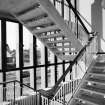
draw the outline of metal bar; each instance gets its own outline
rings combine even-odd
[[[46,46],[45,49],[45,88],[47,88],[48,84],[48,74],[47,76],[48,72],[48,50]]]
[[[51,63],[51,64],[48,64],[48,66],[54,66],[56,64],[58,65],[64,64],[62,62],[58,62],[58,63]],[[4,72],[10,72],[10,71],[14,71],[14,70],[17,71],[17,70],[20,70],[20,68],[11,68],[11,69],[7,69],[7,71]],[[35,66],[22,67],[22,69],[31,69],[31,68],[34,68]],[[45,65],[37,65],[36,68],[45,67]],[[65,63],[70,63],[67,61]],[[0,71],[1,73],[2,71]],[[1,69],[0,69],[1,70]]]
[[[1,20],[1,46],[2,52],[1,50],[2,56],[2,66],[3,78],[3,82],[7,81],[6,80],[6,72],[5,72],[7,67],[6,56],[6,50],[7,52],[6,45],[6,21],[5,20]],[[5,102],[6,98],[6,91],[4,92],[3,90],[3,99]],[[3,88],[7,87],[6,86],[5,82],[3,85]]]
[[[34,92],[35,90],[35,89],[25,84],[20,82],[21,81],[15,80],[15,82],[19,82],[18,83],[27,87],[33,90]]]
[[[65,62],[64,60],[62,66],[63,71],[63,75],[65,71]],[[63,80],[64,83],[65,79],[65,77]]]
[[[55,55],[55,84],[57,81],[57,57]]]
[[[36,46],[37,48],[36,42],[36,38],[37,37],[33,36],[33,56],[34,68],[34,87],[35,91],[37,88],[36,84],[37,86],[36,79],[36,72],[37,60],[38,60],[37,57],[37,50]]]
[[[56,89],[58,86],[68,73],[70,71],[71,74],[72,70],[71,72],[72,68],[72,67],[76,62],[76,61],[80,59],[80,58],[83,54],[87,46],[89,46],[92,41],[94,38],[95,37],[93,37],[89,39],[89,43],[83,47],[76,57],[75,57],[74,61],[70,61],[70,65],[69,66],[63,74],[56,83],[54,87],[53,86],[52,90],[56,90]]]
[[[14,82],[14,105],[15,105],[15,80]]]
[[[19,24],[19,60],[20,74],[20,83],[23,83],[23,70],[22,72],[23,68],[22,70],[23,66],[23,26],[20,22]],[[23,88],[22,90],[23,86],[24,85],[20,84],[21,89],[20,93],[22,96],[22,94]]]

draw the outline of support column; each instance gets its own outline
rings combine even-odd
[[[2,61],[1,58],[2,60],[1,51],[1,20],[0,22],[0,71],[2,68]],[[4,101],[3,100],[3,89],[2,91],[3,88],[1,84],[0,86],[0,102]],[[4,82],[3,81],[2,79],[3,79],[2,75],[3,76],[1,71],[0,76],[0,83]]]
[[[7,21],[3,20],[1,22],[1,51],[3,52],[1,52],[2,66],[2,73],[3,71],[2,79],[4,83],[6,80],[6,66],[7,68],[6,61],[6,22]],[[6,100],[6,92],[3,92],[3,100]],[[3,84],[3,88],[6,87],[6,84]]]
[[[55,55],[55,84],[57,81],[57,57]]]
[[[3,86],[0,84],[0,104],[3,100]],[[1,84],[3,81],[2,77],[3,78],[2,76],[4,75],[1,73],[0,74],[0,82]],[[1,70],[1,66],[0,68]]]
[[[22,72],[23,68],[22,70],[24,64],[23,63],[23,26],[20,22],[19,25],[19,61],[20,75],[20,83],[23,83],[23,70]],[[22,87],[20,93],[22,96],[23,89],[23,85],[21,84],[20,86]]]
[[[37,51],[36,38],[37,37],[33,36],[33,57],[34,67],[35,65],[34,70],[34,89],[36,90],[37,89],[36,78],[36,68],[38,59],[37,58]]]
[[[48,72],[47,74],[48,70],[48,51],[46,46],[45,49],[45,88],[49,87],[48,86]]]

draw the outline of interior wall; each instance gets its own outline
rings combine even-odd
[[[92,17],[92,26],[94,27],[94,31],[95,29],[98,33],[98,51],[99,51],[103,50],[101,49],[102,47],[100,46],[103,46],[101,42],[101,38],[103,38],[103,25],[102,14],[102,10],[101,1],[103,0],[95,0],[93,4],[92,5],[91,11]]]

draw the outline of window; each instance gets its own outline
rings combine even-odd
[[[33,66],[33,34],[32,36],[31,32],[28,31],[28,28],[27,30],[24,26],[23,29],[23,60],[24,64],[23,62],[24,66],[24,67],[29,66]]]
[[[7,29],[6,34],[7,39],[6,42],[6,48],[7,52],[6,50],[7,57],[6,55],[7,63],[7,67],[8,69],[15,68],[19,66],[19,60],[17,63],[16,59],[16,55],[17,56],[19,52],[17,52],[18,50],[18,43],[19,29],[18,23],[8,22],[6,22],[6,31]]]
[[[38,91],[39,88],[40,90],[41,88],[41,70],[46,69],[44,68],[37,68],[36,71],[36,83],[37,87],[36,85]]]
[[[37,65],[41,65],[45,64],[45,48],[43,44],[40,40],[37,39]]]

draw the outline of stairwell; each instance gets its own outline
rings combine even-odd
[[[48,48],[58,57],[63,60],[68,60],[73,61],[77,62],[73,59],[79,58],[79,53],[83,53],[81,50],[83,47],[79,40],[76,37],[69,26],[68,25],[60,15],[53,5],[51,3],[49,0],[8,0],[4,0],[2,5],[6,7],[8,4],[8,8],[10,9],[12,15],[13,15],[34,35]],[[105,91],[104,87],[105,85],[105,78],[104,76],[105,72],[104,68],[105,63],[103,60],[102,63],[99,59],[98,60],[99,56],[95,62],[94,60],[94,65],[89,66],[89,68],[86,73],[81,82],[74,93],[69,102],[68,105],[105,105],[105,101],[104,97]],[[65,76],[62,77],[60,81],[58,79],[58,83],[57,86],[60,83],[70,70],[69,71],[70,68],[65,71]],[[45,105],[48,105],[49,103],[47,98],[47,104],[43,104]],[[70,54],[73,52],[74,52],[74,54]],[[90,58],[91,60],[91,55]]]

